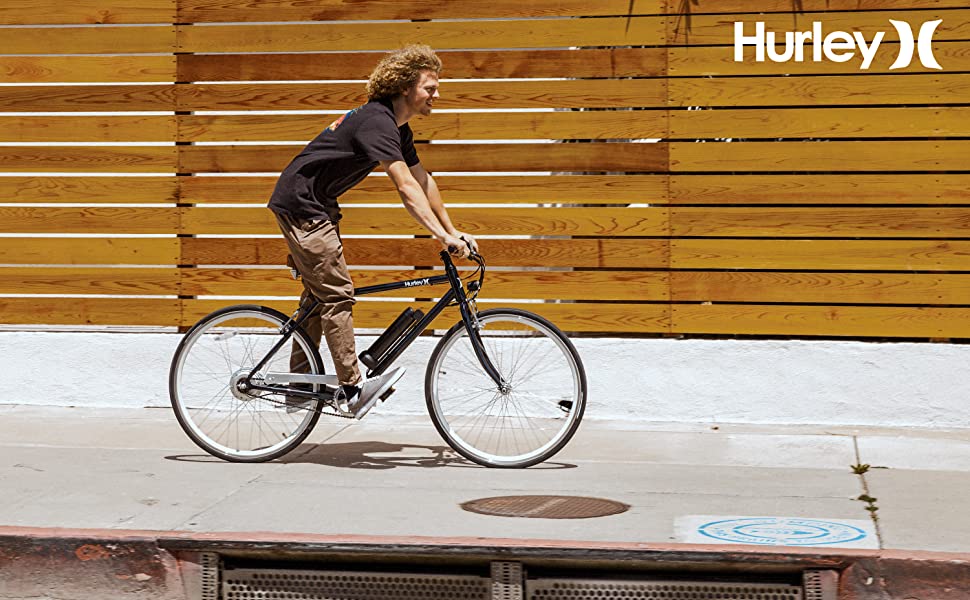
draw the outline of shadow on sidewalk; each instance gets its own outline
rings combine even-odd
[[[287,455],[272,462],[286,464],[313,464],[341,468],[382,470],[403,467],[440,468],[486,468],[465,459],[446,446],[415,444],[390,443],[377,441],[357,441],[353,442],[338,442],[321,444],[305,443]],[[197,455],[170,455],[165,459],[186,462],[225,462],[217,458],[203,454]],[[574,464],[548,461],[529,468],[536,470],[577,468]]]
[[[436,468],[446,467],[469,468],[485,468],[462,457],[447,446],[400,443],[390,443],[378,441],[358,441],[345,443],[305,444],[296,451],[278,460],[282,463],[309,463],[344,468],[367,469],[389,469],[399,467],[413,467]],[[572,464],[548,462],[531,468],[542,469],[575,468]],[[300,452],[304,447],[308,450]]]

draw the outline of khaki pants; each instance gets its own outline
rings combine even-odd
[[[310,294],[321,302],[304,324],[304,329],[319,347],[321,336],[325,336],[334,363],[334,367],[341,384],[351,385],[360,383],[361,376],[358,368],[352,314],[354,287],[344,257],[338,226],[329,220],[297,221],[285,215],[276,214],[276,218],[288,245],[291,256],[296,268],[301,275],[304,287],[301,303],[309,299]],[[295,372],[307,359],[295,342],[290,367]]]

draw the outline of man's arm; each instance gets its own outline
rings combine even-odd
[[[414,219],[431,233],[441,244],[444,249],[449,250],[455,248],[457,254],[463,258],[468,255],[468,248],[458,236],[452,233],[455,229],[447,219],[448,228],[442,223],[437,213],[433,210],[431,201],[425,190],[415,177],[404,161],[396,160],[394,161],[380,161],[383,167],[396,187],[405,207]],[[441,204],[440,195],[437,195],[437,202]]]
[[[470,235],[457,230],[451,221],[434,179],[425,169],[422,164],[419,163],[409,168],[415,179],[424,191],[432,211],[442,225],[450,234],[463,240],[470,246],[472,251],[478,253],[477,241]]]

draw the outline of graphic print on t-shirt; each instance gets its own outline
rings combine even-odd
[[[361,107],[358,107],[342,115],[328,126],[326,130],[331,132],[335,131],[346,118],[351,115],[355,113]]]

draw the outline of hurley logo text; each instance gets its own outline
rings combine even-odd
[[[823,32],[822,23],[815,21],[810,31],[785,32],[783,49],[778,52],[776,32],[766,32],[765,22],[756,22],[754,35],[745,35],[743,22],[735,22],[734,47],[734,60],[741,63],[744,59],[744,46],[755,46],[755,60],[762,63],[766,57],[771,61],[781,63],[790,61],[801,62],[806,60],[806,45],[810,46],[812,62],[821,62],[823,58],[836,62],[850,61],[858,50],[862,58],[861,70],[868,70],[886,33],[882,31],[876,33],[872,40],[867,40],[861,32],[850,33],[842,31]],[[909,24],[903,21],[889,20],[898,32],[899,40],[899,54],[889,70],[905,68],[911,63],[915,47],[922,65],[927,68],[942,70],[933,53],[932,46],[933,33],[943,19],[923,23],[920,28],[917,41]]]

